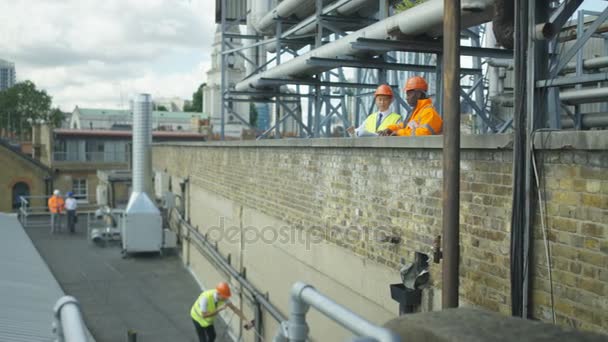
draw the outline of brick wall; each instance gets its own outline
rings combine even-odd
[[[431,254],[432,239],[441,234],[441,196],[442,172],[441,137],[424,137],[415,139],[330,139],[221,143],[194,145],[154,145],[153,161],[155,169],[165,170],[174,177],[189,178],[193,186],[298,228],[321,235],[324,240],[351,252],[354,257],[381,264],[397,273],[401,258],[411,261],[415,251]],[[608,265],[608,158],[606,139],[601,138],[599,147],[581,143],[581,149],[560,150],[555,133],[552,139],[557,145],[539,152],[539,164],[547,210],[557,315],[559,324],[608,333],[608,282],[606,270]],[[510,310],[509,254],[512,176],[512,154],[509,135],[489,137],[463,137],[461,159],[461,298],[464,302],[508,314]],[[534,231],[533,290],[533,313],[536,318],[550,321],[549,285],[538,212]],[[431,264],[432,288],[441,288],[440,264]],[[400,245],[378,241],[379,232],[402,237]],[[204,230],[208,222],[193,222]],[[336,267],[340,267],[340,260],[327,260]],[[194,206],[205,206],[201,201]]]
[[[44,179],[47,175],[45,171],[39,168],[0,145],[0,165],[4,165],[5,167],[0,168],[0,212],[9,212],[13,211],[12,206],[13,186],[19,182],[23,182],[27,184],[31,195],[36,196],[44,196],[46,191]],[[46,206],[46,200],[38,198],[32,201],[31,205],[37,207],[42,207]]]

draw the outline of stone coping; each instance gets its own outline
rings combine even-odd
[[[166,142],[154,143],[155,146],[184,146],[254,148],[275,148],[279,147],[292,148],[302,147],[307,148],[392,148],[415,149],[441,149],[443,145],[443,136],[424,136],[415,138],[399,137],[334,138],[326,138],[304,139],[300,138],[226,141],[192,142]],[[608,131],[540,131],[534,134],[534,145],[536,149],[553,150],[608,150]],[[512,150],[513,139],[511,134],[493,134],[491,135],[461,135],[461,149],[504,150]]]

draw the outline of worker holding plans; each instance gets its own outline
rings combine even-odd
[[[215,341],[216,335],[213,324],[216,317],[224,309],[229,308],[243,320],[248,321],[243,313],[228,300],[231,296],[231,291],[229,285],[225,282],[220,282],[216,288],[202,292],[193,305],[190,312],[200,342],[211,342]],[[249,321],[244,327],[247,331],[253,327],[254,321]]]
[[[394,94],[390,86],[383,84],[379,86],[375,92],[375,102],[379,112],[371,113],[357,129],[353,125],[346,130],[352,136],[362,137],[363,136],[377,136],[379,132],[387,129],[389,125],[395,124],[402,118],[399,114],[389,111],[390,106],[393,101]]]

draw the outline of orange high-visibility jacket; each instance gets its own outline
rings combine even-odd
[[[62,213],[64,209],[64,205],[65,205],[63,198],[59,196],[53,195],[48,201],[48,207],[51,213]]]
[[[419,99],[410,119],[406,124],[402,123],[391,125],[387,128],[392,132],[396,132],[397,136],[411,136],[432,135],[441,134],[442,130],[443,121],[433,106],[431,99]]]

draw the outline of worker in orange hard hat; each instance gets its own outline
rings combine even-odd
[[[213,324],[217,315],[226,308],[230,308],[235,314],[239,316],[241,320],[247,321],[245,314],[230,302],[231,292],[229,285],[225,282],[220,282],[215,289],[208,290],[201,293],[193,305],[190,312],[200,342],[213,342],[216,337],[216,333]],[[244,328],[248,330],[254,326],[253,320],[244,325]]]
[[[350,127],[346,130],[350,135],[359,136],[368,136],[370,135],[375,136],[380,131],[386,130],[389,125],[396,124],[401,119],[401,115],[389,111],[389,107],[393,101],[394,94],[390,86],[383,84],[375,90],[375,103],[378,108],[378,112],[371,113],[358,128]]]
[[[407,80],[404,90],[406,93],[406,101],[413,109],[408,121],[405,123],[402,122],[388,126],[386,130],[379,133],[381,135],[412,136],[432,135],[441,134],[442,130],[443,120],[432,105],[432,100],[427,97],[428,85],[425,79],[419,76],[413,76]]]

